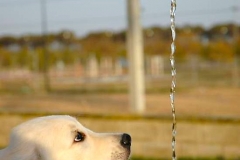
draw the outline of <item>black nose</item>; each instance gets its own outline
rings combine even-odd
[[[122,136],[122,138],[120,142],[123,147],[125,148],[130,149],[131,143],[131,136],[128,134],[124,133]]]

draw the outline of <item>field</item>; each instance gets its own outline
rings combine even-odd
[[[128,106],[128,94],[108,94],[104,93],[86,94],[56,94],[27,94],[23,95],[17,94],[7,94],[1,95],[0,108],[1,113],[7,112],[16,113],[32,113],[56,114],[68,113],[73,115],[80,114],[127,114],[131,113],[131,109]],[[205,117],[240,118],[240,89],[236,88],[193,88],[192,90],[188,89],[177,91],[176,98],[176,105],[177,115],[180,117]],[[162,92],[164,93],[150,94],[146,94],[146,111],[143,115],[155,115],[170,116],[170,101],[168,92]]]
[[[89,128],[98,132],[110,132],[114,131],[118,132],[122,131],[130,133],[133,138],[133,156],[162,158],[167,159],[171,159],[171,111],[168,92],[161,92],[157,93],[147,94],[146,99],[147,103],[146,112],[141,115],[135,115],[128,106],[128,95],[123,93],[107,94],[108,93],[82,94],[61,94],[53,93],[48,95],[44,94],[2,94],[0,104],[0,146],[5,146],[8,140],[8,136],[12,127],[26,120],[37,116],[53,114],[70,114],[78,117],[83,124]],[[240,157],[240,140],[239,136],[240,132],[240,89],[236,88],[204,88],[197,87],[190,89],[185,89],[177,91],[176,100],[176,110],[178,127],[177,144],[177,152],[179,157],[204,158],[209,158],[220,157],[230,159]]]

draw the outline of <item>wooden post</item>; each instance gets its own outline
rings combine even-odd
[[[238,42],[239,36],[239,32],[237,22],[233,23],[233,49],[234,53],[233,66],[232,74],[233,84],[235,87],[239,87],[239,81],[240,83],[239,76],[239,70],[238,66],[239,60],[238,61],[239,57],[237,52]],[[233,7],[234,18],[236,17],[238,16],[236,16],[239,9],[238,7]]]
[[[139,113],[143,113],[145,109],[145,94],[144,73],[143,52],[143,44],[142,29],[140,21],[140,7],[139,0],[127,0],[128,21],[127,38],[127,50],[129,61],[129,83],[130,101],[130,105],[133,111]]]
[[[48,92],[50,92],[51,88],[50,87],[50,80],[48,72],[48,66],[49,68],[48,59],[49,57],[48,52],[48,48],[47,44],[48,46],[47,29],[47,11],[46,0],[40,0],[41,4],[41,26],[43,42],[43,49],[44,61],[43,68],[44,82],[45,90]]]

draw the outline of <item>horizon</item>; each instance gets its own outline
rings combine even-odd
[[[126,28],[118,31],[103,30],[100,30],[89,32],[84,35],[77,35],[74,31],[66,29],[61,30],[56,32],[49,32],[45,34],[49,35],[57,35],[65,32],[69,32],[75,36],[77,38],[84,38],[92,34],[100,34],[104,33],[119,34],[123,32],[126,32]],[[221,26],[225,27],[224,26],[232,25],[234,23],[222,23],[220,24],[216,24],[210,27],[206,27],[198,25],[187,25],[187,24],[183,26],[178,26],[177,29],[192,28],[199,27],[203,29],[204,31],[208,31],[215,27]],[[27,34],[17,35],[10,35],[12,34],[6,35],[0,35],[0,38],[10,37],[15,38],[20,38],[30,36],[42,36],[42,34],[40,33],[29,33],[31,34],[25,33]],[[168,27],[166,26],[151,26],[147,27],[143,27],[143,30],[151,29],[151,28],[168,29]],[[240,27],[239,23],[237,26]],[[169,30],[170,32],[170,27]]]

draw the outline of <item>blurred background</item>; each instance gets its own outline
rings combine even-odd
[[[6,146],[11,128],[22,122],[35,117],[54,114],[69,114],[77,117],[87,127],[97,132],[127,132],[131,134],[133,139],[132,152],[132,159],[138,160],[143,159],[171,159],[171,135],[172,119],[169,92],[171,83],[170,46],[172,42],[169,13],[171,1],[149,0],[103,0],[99,1],[93,0],[0,0],[0,144],[1,149]],[[176,50],[177,86],[176,93],[177,137],[177,156],[181,159],[240,159],[240,87],[240,47],[239,30],[240,0],[185,0],[177,1],[176,24]],[[135,52],[129,51],[129,41],[134,35],[130,34],[131,22],[131,16],[133,20],[137,20],[139,29],[138,33],[143,40],[139,47],[144,51],[137,55],[141,57],[142,68],[136,67],[130,73],[130,67],[135,59],[130,60],[129,55],[135,55]],[[141,89],[139,97],[132,96],[131,85],[140,82]],[[140,16],[132,15],[129,8],[130,1],[139,2],[139,6],[134,5],[139,11]],[[143,73],[143,79],[131,80],[131,73]],[[140,112],[138,106],[131,106],[135,102],[140,103]]]

